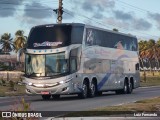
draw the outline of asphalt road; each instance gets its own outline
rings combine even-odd
[[[56,100],[52,99],[47,101],[42,100],[41,96],[24,96],[25,100],[31,104],[31,109],[35,111],[83,111],[101,107],[117,105],[124,104],[137,101],[138,100],[146,99],[147,98],[151,98],[155,97],[160,96],[160,86],[158,87],[140,88],[134,90],[132,94],[117,95],[113,92],[104,93],[102,96],[96,97],[95,98],[79,99],[76,95],[68,96],[62,96],[60,99]],[[19,101],[21,97],[4,97],[6,98],[1,97],[0,100],[0,111],[6,111],[10,110],[13,106],[13,105],[17,105],[17,101]]]

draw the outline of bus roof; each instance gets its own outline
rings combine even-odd
[[[137,37],[131,34],[122,33],[118,31],[118,32],[111,30],[106,29],[104,28],[96,27],[91,25],[80,23],[62,23],[60,24],[47,24],[35,26],[33,28],[39,27],[43,27],[47,26],[45,27],[49,26],[52,27],[50,26],[59,25],[61,26],[66,25],[78,26],[82,26],[88,28],[92,28],[105,31],[112,33],[118,34],[130,37],[132,37],[136,38]]]

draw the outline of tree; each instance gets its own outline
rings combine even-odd
[[[147,51],[148,51],[148,58],[150,62],[151,71],[153,72],[153,76],[154,74],[154,70],[151,69],[156,67],[154,66],[153,62],[154,64],[156,60],[158,63],[158,67],[156,68],[159,68],[159,64],[157,54],[158,50],[157,52],[157,46],[155,40],[151,39],[148,41],[148,45],[149,47]]]
[[[24,36],[24,31],[22,30],[18,30],[15,34],[16,38],[14,40],[15,52],[17,52],[20,48],[24,48],[26,46],[26,42],[27,38],[28,37]]]
[[[2,46],[2,52],[6,53],[4,54],[11,52],[13,49],[14,51],[14,46],[12,40],[14,38],[11,38],[11,34],[9,33],[5,33],[1,36],[0,43]]]
[[[142,64],[144,75],[143,73],[144,77],[144,81],[146,82],[146,73],[144,63],[145,58],[146,60],[146,51],[148,48],[148,46],[147,41],[141,40],[140,41],[138,44],[139,46],[139,59]]]
[[[153,68],[157,67],[158,69],[160,66],[159,62],[160,60],[160,41],[159,39],[156,43],[155,40],[151,39],[147,41],[145,41],[141,40],[138,44],[139,44],[139,54],[141,62],[143,66],[143,69],[145,65],[144,65],[143,61],[146,61],[147,60],[150,67],[150,72],[151,70],[154,76],[154,72],[155,68],[153,71],[152,67]]]

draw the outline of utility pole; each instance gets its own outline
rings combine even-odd
[[[63,7],[63,2],[62,1],[64,0],[59,0],[59,8],[57,9],[52,10],[57,14],[57,23],[61,24],[62,23],[62,19],[63,9],[62,5]]]

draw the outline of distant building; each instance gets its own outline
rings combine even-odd
[[[8,66],[13,69],[10,70],[23,70],[24,66],[23,62],[22,64],[19,64],[17,61],[17,57],[15,53],[14,55],[8,54],[0,53],[0,64],[3,66]],[[0,70],[5,70],[2,68],[0,68]]]

